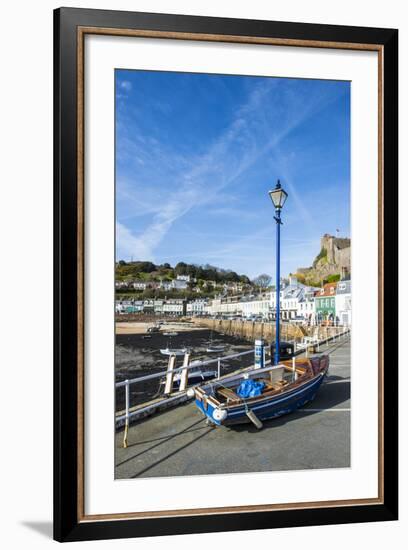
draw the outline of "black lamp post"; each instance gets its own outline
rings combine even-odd
[[[281,211],[288,195],[281,186],[279,179],[274,190],[269,191],[269,195],[275,208],[275,214],[274,218],[276,222],[276,327],[275,350],[274,364],[278,365],[280,357],[280,226],[282,225],[281,216]]]

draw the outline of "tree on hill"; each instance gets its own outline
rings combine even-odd
[[[329,275],[322,281],[325,283],[329,283],[338,282],[340,279],[340,274],[331,274],[333,275]]]
[[[239,282],[249,285],[251,282],[248,276],[242,274],[242,275],[239,276]]]
[[[174,270],[175,275],[187,275],[187,264],[183,262],[178,262],[175,267]]]
[[[262,289],[266,289],[267,288],[271,285],[272,279],[270,275],[263,273],[265,274],[261,274],[254,279],[253,283],[258,286]]]
[[[152,262],[148,261],[137,261],[127,262],[123,260],[119,260],[116,264],[116,280],[130,280],[134,279],[151,280],[171,280],[175,278],[179,275],[188,275],[193,279],[205,281],[211,281],[218,285],[226,283],[240,282],[247,285],[251,284],[250,279],[245,275],[239,275],[234,271],[226,269],[222,269],[209,264],[199,265],[182,262],[178,262],[174,268],[168,263],[164,263],[160,265],[156,265]]]
[[[299,283],[304,284],[306,283],[306,278],[304,274],[302,273],[295,273],[295,276]]]

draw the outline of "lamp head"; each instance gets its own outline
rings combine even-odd
[[[274,206],[276,210],[281,210],[286,200],[288,195],[286,191],[281,187],[280,180],[277,180],[276,188],[270,191],[269,190],[269,195]]]

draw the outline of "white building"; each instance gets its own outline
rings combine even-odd
[[[181,281],[183,281],[187,283],[191,282],[191,278],[190,275],[177,275],[176,280]]]
[[[181,299],[168,299],[163,302],[163,314],[176,316],[180,316],[185,315],[185,308],[186,304],[185,300]]]
[[[207,310],[209,315],[218,315],[230,317],[236,316],[246,318],[253,316],[262,316],[267,318],[270,310],[270,297],[268,293],[263,295],[253,296],[246,296],[242,297],[238,296],[224,297],[223,298],[219,297],[212,300],[209,305]]]
[[[196,300],[189,301],[186,306],[186,314],[192,316],[201,316],[205,314],[206,304],[207,306],[207,300],[205,299],[194,299]]]
[[[228,283],[224,283],[223,286],[224,292],[228,292],[236,294],[242,292],[243,290],[244,285],[242,283],[238,282],[230,282]]]
[[[155,300],[154,303],[154,311],[155,315],[161,315],[163,312],[163,307],[164,301],[162,300]]]
[[[208,309],[210,315],[242,316],[243,318],[260,317],[266,320],[271,320],[275,318],[276,314],[276,292],[273,290],[256,296],[235,296],[223,298],[217,298],[212,300]],[[314,294],[317,289],[301,284],[292,276],[288,285],[282,284],[280,291],[280,302],[281,318],[285,320],[291,320],[299,317],[313,322],[314,316]]]
[[[351,326],[352,320],[352,312],[351,289],[351,280],[343,280],[338,282],[336,290],[335,303],[336,317],[338,317],[340,325]]]
[[[161,289],[167,291],[171,289],[172,287],[172,281],[161,281],[159,287]]]
[[[115,288],[128,288],[129,284],[127,281],[116,281],[115,284]]]
[[[308,321],[312,324],[316,323],[315,322],[315,301],[314,296],[315,290],[311,290],[313,291],[303,293],[305,294],[298,300],[297,317],[302,318],[306,321]]]
[[[265,319],[269,319],[271,312],[271,298],[268,292],[267,294],[254,297],[255,298],[243,299],[240,304],[241,305],[242,317],[247,318],[254,316],[261,316]]]
[[[149,314],[153,314],[154,312],[154,302],[156,302],[152,299],[147,299],[143,301],[143,312]]]
[[[174,279],[171,283],[171,288],[178,290],[186,290],[188,287],[188,283],[186,280],[177,278],[178,279]],[[184,276],[180,276],[178,277],[182,277]]]
[[[142,281],[136,281],[138,282],[134,282],[132,286],[133,286],[134,289],[141,290],[146,290],[147,286],[147,283]]]
[[[280,300],[281,318],[287,320],[298,318],[302,318],[306,321],[314,322],[315,312],[314,294],[318,289],[313,287],[307,286],[297,281],[296,277],[291,276],[289,280],[289,284],[281,286],[280,295]],[[275,317],[276,307],[276,292],[271,292],[271,308],[273,312],[273,317]]]

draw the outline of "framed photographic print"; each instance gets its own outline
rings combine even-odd
[[[397,30],[63,8],[54,13],[55,216],[54,537],[65,541],[390,520],[397,520],[397,105]]]

